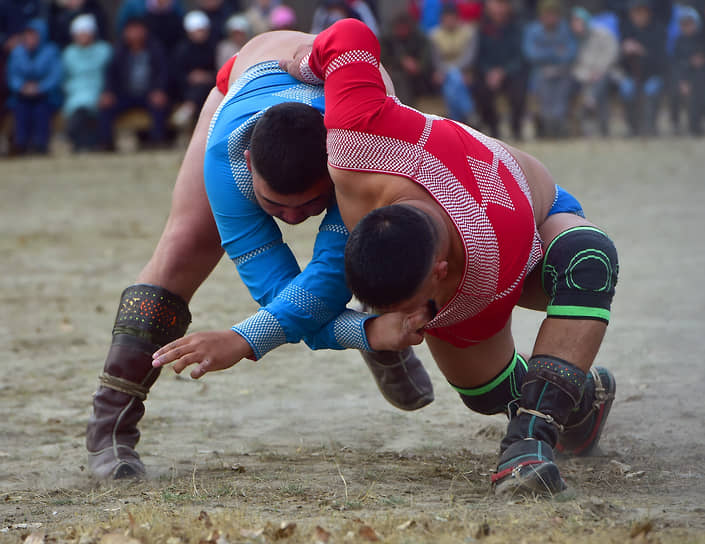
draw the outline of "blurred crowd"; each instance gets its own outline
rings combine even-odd
[[[525,0],[414,0],[399,3],[401,10],[387,21],[380,18],[378,2],[359,0],[319,0],[310,24],[304,24],[295,10],[280,0],[122,0],[112,21],[99,0],[0,0],[0,106],[0,121],[12,119],[12,153],[47,153],[55,113],[60,112],[65,132],[75,151],[114,150],[114,124],[122,113],[139,108],[150,116],[150,129],[143,137],[143,147],[167,146],[174,131],[191,127],[216,78],[217,70],[253,36],[269,30],[294,29],[317,33],[343,18],[354,17],[364,21],[381,40],[383,62],[392,77],[400,100],[412,106],[428,95],[441,95],[448,117],[475,125],[493,135],[521,139],[526,119],[532,119],[538,138],[561,138],[592,134],[608,135],[616,111],[624,118],[630,136],[656,136],[660,114],[666,107],[671,132],[702,136],[705,107],[705,0]],[[500,135],[501,118],[506,115],[511,134]]]

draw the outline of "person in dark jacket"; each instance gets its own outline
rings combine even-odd
[[[145,22],[139,18],[128,20],[123,30],[121,42],[118,46],[106,73],[106,85],[99,102],[100,118],[101,146],[106,150],[114,150],[113,127],[116,116],[130,109],[143,108],[150,112],[152,123],[149,140],[153,144],[160,144],[164,142],[169,100],[166,92],[168,84],[167,60],[161,46],[150,36]]]
[[[431,45],[425,34],[419,29],[411,16],[405,13],[400,13],[394,19],[391,26],[391,31],[382,36],[380,41],[382,62],[393,80],[397,97],[405,104],[413,105],[419,96],[431,91],[432,55]]]
[[[676,104],[679,114],[681,109],[686,109],[688,116],[688,125],[691,135],[699,136],[703,135],[702,119],[705,109],[705,36],[703,32],[701,19],[697,11],[690,7],[682,7],[679,15],[680,35],[676,41],[674,55],[675,62],[674,69],[676,97]]]
[[[511,112],[511,126],[514,139],[521,139],[521,126],[526,102],[527,80],[525,66],[522,55],[522,28],[515,14],[510,0],[488,0],[485,9],[485,16],[480,27],[477,60],[475,67],[475,96],[482,121],[493,138],[499,136],[499,119],[495,101],[499,95],[504,94],[509,101]]]
[[[29,151],[44,154],[48,151],[51,117],[61,103],[60,89],[62,76],[60,52],[56,45],[47,41],[47,26],[42,20],[36,19],[28,23],[22,35],[22,41],[13,49],[8,61],[7,72],[7,81],[11,96],[10,103],[14,113],[15,131],[15,147],[18,155]]]
[[[628,125],[632,135],[646,134],[651,135],[656,134],[656,121],[664,83],[664,76],[666,65],[666,26],[654,17],[649,0],[629,0],[629,17],[622,29],[621,57],[622,77],[620,83],[620,93],[624,102]]]
[[[217,43],[225,37],[225,24],[229,17],[239,11],[239,2],[223,0],[196,0],[196,9],[203,12],[207,16],[210,21],[210,35],[213,43]]]
[[[187,36],[177,47],[171,59],[171,71],[173,86],[177,93],[177,100],[182,102],[171,118],[173,123],[180,127],[188,126],[193,120],[195,113],[199,111],[216,82],[215,45],[211,38],[211,23],[207,15],[199,9],[188,13],[184,18],[184,26]]]
[[[53,0],[49,7],[48,19],[50,40],[55,43],[62,49],[72,43],[73,39],[70,28],[73,20],[80,15],[90,14],[94,17],[97,24],[97,32],[96,39],[104,41],[109,41],[107,20],[105,11],[98,0]]]

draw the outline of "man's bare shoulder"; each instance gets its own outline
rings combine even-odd
[[[310,47],[316,35],[293,31],[271,31],[256,36],[246,43],[240,51],[231,71],[229,84],[236,80],[245,71],[250,67],[256,64],[267,61],[293,57],[297,49],[306,46]]]

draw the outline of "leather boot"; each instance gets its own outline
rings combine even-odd
[[[113,331],[113,339],[100,380],[100,387],[94,396],[93,413],[89,420],[86,437],[90,468],[97,477],[104,479],[115,479],[141,477],[145,475],[145,468],[135,449],[140,437],[137,425],[145,411],[144,402],[150,389],[161,371],[152,367],[152,354],[162,346],[184,335],[191,320],[186,301],[162,288],[149,285],[135,285],[128,288],[123,292]]]

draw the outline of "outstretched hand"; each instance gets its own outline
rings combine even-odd
[[[224,331],[200,332],[188,335],[166,345],[153,354],[153,367],[158,368],[175,362],[173,369],[179,374],[187,367],[194,364],[199,365],[190,372],[192,378],[197,379],[209,372],[230,368],[245,357],[253,357],[252,349],[246,340],[236,332],[231,330]]]
[[[296,49],[292,59],[284,59],[279,61],[279,67],[290,74],[294,78],[307,83],[307,80],[302,74],[300,69],[302,61],[305,57],[311,53],[313,46],[311,42],[306,44],[303,44]]]
[[[424,307],[412,313],[393,312],[380,315],[366,322],[366,332],[369,345],[374,351],[400,351],[412,345],[419,345],[424,339],[424,327],[432,318],[428,309]]]

